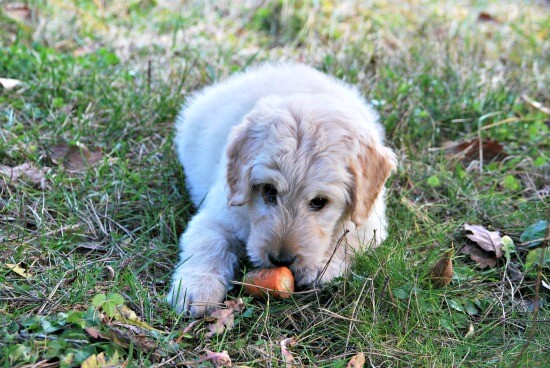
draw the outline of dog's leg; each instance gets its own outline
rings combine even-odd
[[[196,215],[188,225],[187,229],[180,239],[180,262],[174,273],[171,289],[167,297],[168,302],[173,305],[178,312],[185,312],[194,317],[199,317],[205,314],[208,308],[224,300],[227,290],[231,287],[230,283],[234,278],[239,256],[241,245],[224,222],[224,214],[215,209],[206,207]],[[226,216],[231,214],[222,210]]]

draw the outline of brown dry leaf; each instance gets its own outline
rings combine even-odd
[[[356,355],[352,357],[347,366],[347,368],[363,368],[365,364],[365,357],[364,353],[360,352],[356,354]]]
[[[209,317],[214,319],[214,322],[208,326],[209,331],[205,336],[209,338],[215,335],[217,335],[223,332],[227,329],[231,329],[234,324],[234,316],[235,312],[241,312],[244,308],[244,303],[241,298],[234,300],[229,300],[224,302],[225,306],[224,308],[219,308],[212,311],[209,315]]]
[[[478,16],[478,20],[483,21],[490,22],[501,23],[501,21],[500,20],[489,13],[485,11],[481,11]]]
[[[22,85],[22,83],[20,80],[9,78],[0,78],[0,84],[3,89],[7,90],[11,90],[20,85]]]
[[[429,273],[430,280],[434,287],[441,288],[447,285],[451,282],[453,274],[453,269],[452,258],[454,254],[454,249],[451,249],[444,253],[442,257],[434,264]]]
[[[459,142],[447,142],[443,143],[442,148],[444,149],[447,159],[459,159],[467,164],[475,160],[479,160],[480,156],[480,143],[479,139],[476,138],[465,141]],[[490,162],[498,158],[501,159],[505,157],[504,148],[498,141],[487,139],[482,139],[481,144],[483,160],[484,164]]]
[[[118,322],[112,322],[108,327],[110,332],[109,339],[122,347],[126,348],[132,344],[140,349],[152,352],[157,355],[165,355],[168,350],[173,348],[172,344],[165,343],[160,347],[158,341],[158,337],[148,331],[140,329],[138,327]]]
[[[84,329],[89,335],[95,339],[103,338],[104,339],[108,339],[108,337],[95,328],[93,327],[85,327]]]
[[[498,231],[491,231],[487,230],[484,226],[477,225],[473,225],[465,224],[464,227],[465,230],[472,232],[472,234],[465,235],[471,240],[475,242],[484,250],[488,252],[494,252],[497,259],[503,257],[502,246],[502,239]]]
[[[232,363],[230,358],[228,354],[225,350],[220,353],[217,353],[206,350],[206,354],[202,359],[201,357],[201,361],[211,361],[215,368],[226,367],[231,367]]]
[[[90,165],[92,165],[102,159],[102,151],[99,147],[91,151],[83,144],[73,145],[69,145],[64,143],[53,146],[49,150],[49,157],[54,164],[62,165],[70,172],[82,172]]]
[[[31,18],[31,10],[27,4],[23,3],[10,3],[3,5],[3,13],[10,18],[21,21],[28,20]]]
[[[7,181],[16,184],[21,180],[26,181],[34,185],[40,184],[44,182],[44,179],[47,168],[40,169],[30,163],[25,163],[15,167],[11,167],[3,165],[0,165],[0,177],[5,177]]]
[[[492,267],[496,266],[497,260],[495,256],[472,244],[468,244],[461,248],[461,253],[463,254],[470,255],[470,258],[478,264],[481,269],[488,267]]]
[[[294,367],[294,358],[289,349],[291,347],[297,342],[295,340],[292,336],[291,338],[287,338],[282,340],[280,343],[282,356],[283,356],[283,360],[285,363],[286,368],[290,368]]]

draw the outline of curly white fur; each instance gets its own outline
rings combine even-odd
[[[365,246],[377,246],[386,236],[384,184],[396,165],[395,154],[383,143],[383,130],[374,111],[353,87],[304,65],[296,64],[268,64],[235,76],[196,93],[183,108],[177,119],[175,141],[179,158],[184,168],[191,197],[198,210],[180,240],[180,261],[175,271],[168,300],[178,311],[201,317],[209,306],[222,302],[237,271],[239,258],[246,255],[256,267],[272,267],[276,264],[288,264],[294,275],[298,286],[305,287],[334,278],[347,270],[354,252]]]

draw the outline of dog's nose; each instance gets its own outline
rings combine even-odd
[[[293,264],[297,257],[294,255],[282,252],[275,256],[271,254],[268,254],[268,258],[271,263],[272,263],[276,266],[283,266],[288,267]]]

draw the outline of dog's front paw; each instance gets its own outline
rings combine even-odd
[[[185,313],[190,316],[195,318],[200,317],[206,314],[207,310],[222,302],[225,298],[227,289],[223,282],[219,277],[211,276],[195,276],[188,275],[181,277],[175,277],[173,281],[172,286],[167,296],[167,301],[180,313]]]

